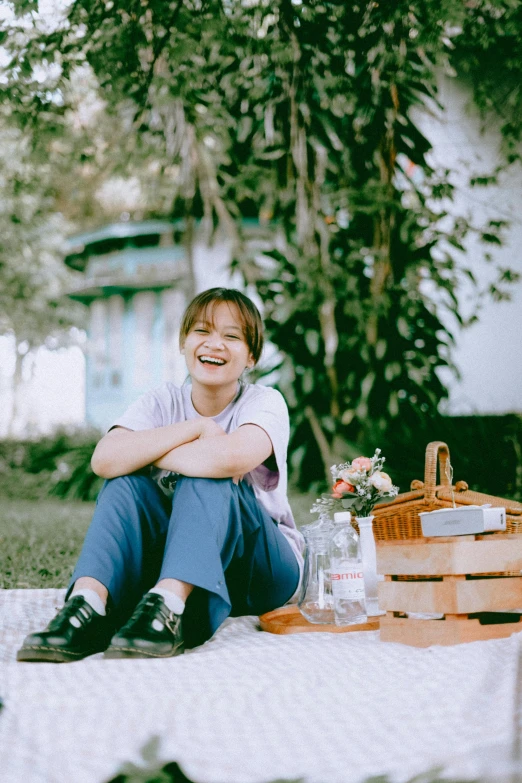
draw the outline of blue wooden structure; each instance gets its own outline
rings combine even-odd
[[[90,310],[87,348],[86,401],[86,419],[89,424],[104,430],[116,418],[142,393],[168,379],[181,383],[185,370],[178,349],[179,320],[187,300],[188,269],[185,250],[182,243],[182,225],[163,220],[148,220],[140,222],[114,223],[93,231],[70,237],[64,261],[68,266],[83,273],[86,278],[82,286],[68,295],[84,303]]]

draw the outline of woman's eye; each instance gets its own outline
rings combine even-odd
[[[196,328],[194,331],[198,333],[208,333],[208,330],[207,330],[203,328]]]
[[[227,337],[225,338],[237,340],[240,339],[238,335],[233,334],[224,335]]]

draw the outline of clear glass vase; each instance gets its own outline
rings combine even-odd
[[[305,558],[303,578],[298,602],[298,606],[305,619],[314,624],[334,624],[334,612],[330,569],[329,546],[332,530],[332,524],[329,519],[324,517],[318,522],[301,528],[306,544]]]

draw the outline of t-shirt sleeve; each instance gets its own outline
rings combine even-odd
[[[247,424],[254,424],[262,428],[269,436],[272,444],[278,471],[272,470],[263,464],[251,471],[250,475],[254,483],[264,490],[269,491],[276,489],[282,476],[286,478],[287,468],[286,464],[289,435],[289,416],[286,403],[281,393],[266,386],[263,391],[246,402],[239,413],[237,421],[237,427]]]
[[[116,427],[123,427],[135,431],[151,429],[164,425],[163,418],[162,407],[156,391],[151,391],[144,394],[128,407],[124,414],[114,421],[109,429]]]

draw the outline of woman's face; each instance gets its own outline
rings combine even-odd
[[[242,323],[238,309],[234,303],[220,302],[209,308],[207,316],[212,319],[211,323],[206,320],[204,312],[196,320],[186,337],[182,350],[192,381],[204,386],[221,387],[234,386],[245,369],[253,366],[255,362],[245,339]]]

